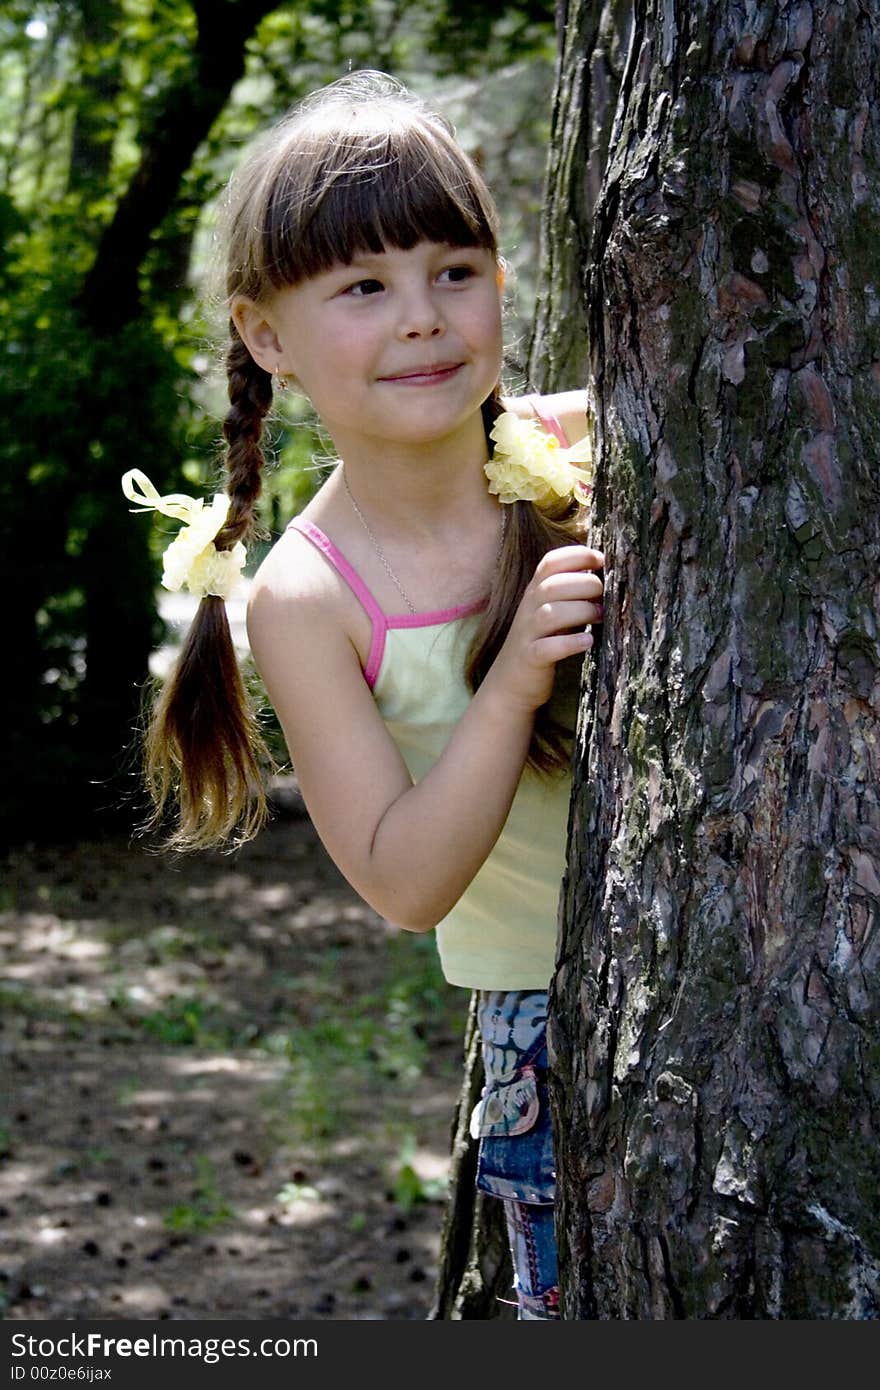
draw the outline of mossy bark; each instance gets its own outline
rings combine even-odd
[[[593,539],[606,552],[606,624],[586,670],[550,1031],[560,1180],[559,1223],[564,1315],[569,1318],[875,1318],[880,1316],[880,983],[880,638],[880,484],[880,242],[880,23],[856,0],[759,0],[746,7],[700,0],[638,0],[633,6],[602,179],[574,242],[585,247],[583,283],[597,462]],[[558,131],[590,129],[590,84],[567,82],[562,64]],[[568,362],[571,325],[551,312],[541,329],[544,361]],[[564,244],[574,193],[553,189]],[[587,144],[570,139],[582,163],[564,176],[583,188]],[[590,27],[585,4],[569,4],[569,25]]]

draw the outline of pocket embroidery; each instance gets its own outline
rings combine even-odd
[[[513,1137],[527,1132],[533,1128],[537,1120],[540,1106],[535,1071],[531,1066],[526,1066],[507,1079],[495,1080],[486,1090],[474,1109],[470,1119],[470,1133],[473,1138],[493,1136]]]

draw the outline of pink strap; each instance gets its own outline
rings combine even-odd
[[[563,447],[568,447],[568,441],[564,431],[557,417],[541,409],[541,398],[536,395],[529,395],[525,397],[535,415],[549,433],[555,436]]]
[[[364,676],[371,690],[378,675],[384,652],[387,622],[380,605],[364,582],[341,552],[321,529],[307,519],[297,515],[288,525],[288,529],[295,529],[305,536],[324,556],[350,587],[371,620],[372,630],[371,645]]]
[[[364,675],[369,687],[373,688],[381,667],[385,649],[387,631],[391,629],[424,627],[445,623],[475,614],[487,607],[487,599],[483,598],[475,603],[422,613],[386,615],[375,597],[350,563],[330,539],[317,525],[298,515],[288,523],[288,529],[295,529],[303,535],[315,546],[349,586],[369,617],[372,629],[371,644]]]

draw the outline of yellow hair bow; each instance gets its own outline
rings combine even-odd
[[[186,524],[163,553],[163,587],[175,593],[185,586],[197,598],[211,594],[227,600],[235,588],[246,560],[246,548],[240,541],[230,550],[218,551],[213,541],[226,523],[229,511],[229,498],[223,494],[215,494],[210,503],[181,494],[161,495],[145,474],[135,468],[122,477],[122,492],[138,511],[156,511]]]
[[[496,447],[484,470],[489,481],[489,491],[507,505],[521,499],[545,505],[577,495],[584,501],[590,492],[592,477],[592,454],[589,438],[585,438],[565,449],[554,436],[547,434],[538,421],[519,417],[513,412],[504,412],[496,420],[490,433]]]

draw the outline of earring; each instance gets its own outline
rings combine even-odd
[[[276,389],[283,392],[289,390],[289,384],[285,376],[282,376],[279,365],[277,363],[273,370],[273,384]]]

